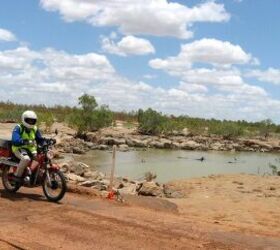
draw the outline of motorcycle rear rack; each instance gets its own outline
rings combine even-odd
[[[0,166],[1,164],[10,166],[14,167],[18,167],[19,165],[19,164],[13,161],[8,158],[4,157],[0,157]]]

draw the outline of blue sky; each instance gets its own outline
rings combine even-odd
[[[130,110],[151,107],[165,113],[180,114],[209,118],[230,119],[243,119],[255,121],[270,118],[280,124],[280,79],[279,46],[280,42],[279,27],[280,2],[276,0],[257,1],[251,0],[204,1],[160,0],[110,0],[106,1],[94,0],[56,0],[26,1],[2,0],[0,11],[0,99],[23,103],[34,103],[75,105],[78,96],[86,92],[94,95],[100,103],[109,104],[113,110]]]

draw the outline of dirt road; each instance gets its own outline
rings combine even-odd
[[[196,221],[181,216],[178,212],[175,205],[166,200],[141,198],[143,200],[131,200],[128,204],[124,204],[92,197],[77,195],[68,193],[66,197],[61,204],[48,203],[41,194],[41,189],[21,189],[18,194],[12,195],[6,194],[0,185],[1,196],[0,201],[0,249],[280,249],[280,238],[249,234],[243,234],[219,228],[219,225]]]

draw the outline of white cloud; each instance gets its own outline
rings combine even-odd
[[[191,8],[175,2],[170,2],[166,0],[105,0],[107,1],[99,0],[41,0],[41,6],[48,11],[58,11],[65,21],[71,22],[76,21],[85,21],[95,26],[106,26],[117,27],[119,31],[125,34],[142,34],[160,36],[171,36],[185,39],[192,37],[193,33],[189,29],[193,22],[224,22],[230,20],[230,15],[225,9],[223,4],[219,4],[214,1],[209,1]]]
[[[120,41],[116,43],[112,40],[106,37],[102,37],[102,48],[105,52],[122,56],[133,55],[144,55],[151,54],[155,53],[155,50],[153,46],[148,40],[140,38],[138,38],[134,36],[125,36],[127,37],[123,37]]]
[[[170,57],[166,59],[155,59],[150,61],[149,64],[152,68],[166,70],[175,74],[184,70],[192,67],[194,63],[206,63],[211,65],[216,66],[227,68],[234,64],[238,64],[255,63],[255,59],[249,54],[244,51],[240,46],[231,44],[230,42],[217,40],[217,39],[205,39],[198,40],[191,43],[185,44],[181,46],[181,50],[179,54],[174,57]]]
[[[208,88],[205,86],[197,84],[193,84],[184,82],[180,82],[180,86],[178,88],[186,92],[193,93],[204,93],[208,92]]]
[[[0,27],[0,41],[10,42],[12,41],[16,41],[16,36],[11,32],[5,29],[1,29]]]
[[[198,85],[207,86],[215,88],[215,91],[231,94],[238,94],[250,98],[252,95],[262,97],[267,95],[266,91],[260,87],[254,86],[244,82],[240,71],[232,65],[255,63],[256,59],[244,51],[240,46],[231,44],[231,43],[213,39],[202,39],[181,46],[181,51],[176,57],[169,57],[166,59],[154,59],[149,62],[150,66],[155,69],[159,69],[163,70],[172,76],[179,77],[186,86]],[[209,66],[208,68],[204,67],[195,67],[196,63],[201,63]]]
[[[271,83],[278,85],[280,85],[280,69],[270,68],[269,69],[265,71],[257,70],[253,70],[244,75],[250,77],[256,78],[260,81]]]
[[[216,92],[210,91],[211,84],[206,85],[184,80],[179,84],[170,88],[163,88],[151,85],[144,82],[134,82],[118,74],[106,56],[94,53],[90,53],[77,55],[55,50],[50,48],[39,51],[34,51],[24,46],[13,50],[0,51],[0,99],[24,103],[40,103],[48,105],[55,104],[76,105],[78,96],[85,92],[94,95],[101,104],[108,104],[113,110],[130,110],[150,107],[171,114],[186,114],[192,116],[226,119],[235,119],[258,120],[268,118],[279,121],[280,113],[279,109],[280,101],[272,99],[259,87],[247,84],[237,79],[231,84],[225,84],[219,83]],[[222,76],[234,74],[235,71],[238,77],[238,70],[231,69],[226,72],[213,71],[213,76],[217,74]]]
[[[179,76],[185,81],[188,82],[193,82],[198,84],[211,85],[217,86],[226,85],[230,85],[234,86],[243,84],[243,80],[239,71],[240,70],[234,69],[218,69],[198,68],[181,71]]]

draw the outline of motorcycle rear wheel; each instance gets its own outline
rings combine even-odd
[[[46,176],[44,179],[42,185],[44,194],[49,201],[53,202],[57,202],[63,198],[65,194],[67,189],[65,177],[61,171],[53,171],[49,173],[51,181],[51,183],[48,182],[48,178]],[[59,189],[58,193],[56,194],[52,194],[57,190]]]
[[[11,167],[7,166],[3,169],[2,176],[2,182],[4,187],[6,191],[10,193],[14,193],[18,191],[21,186],[19,183],[14,183],[9,180],[9,175],[14,174],[10,171]]]

